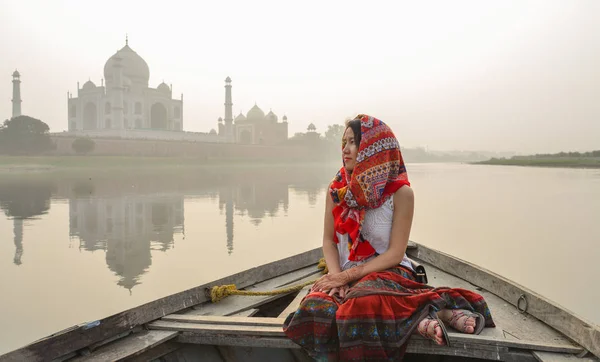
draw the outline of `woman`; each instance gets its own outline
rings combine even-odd
[[[416,281],[411,262],[405,255],[413,217],[414,198],[397,140],[390,128],[382,121],[366,115],[360,115],[347,123],[342,142],[343,165],[329,186],[324,223],[323,252],[330,272],[317,281],[296,312],[289,315],[284,324],[284,331],[289,338],[303,348],[313,357],[320,360],[402,360],[409,336],[415,331],[441,345],[448,344],[444,323],[464,333],[479,333],[484,326],[494,326],[487,304],[480,295],[463,289],[435,288]]]

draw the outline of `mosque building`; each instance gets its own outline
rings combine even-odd
[[[245,116],[242,112],[233,120],[232,130],[234,139],[236,143],[247,144],[262,144],[269,145],[278,144],[286,141],[288,137],[288,127],[287,116],[283,115],[282,122],[278,122],[278,117],[270,110],[267,115],[255,104]],[[223,119],[219,117],[219,134],[227,134],[227,123],[223,124]]]
[[[225,100],[225,118],[218,118],[219,130],[218,134],[226,138],[232,142],[244,144],[252,144],[273,145],[285,142],[288,138],[288,123],[287,116],[284,115],[280,123],[277,116],[271,109],[267,115],[256,104],[244,115],[240,110],[240,114],[233,119],[231,87],[231,78],[227,76],[225,88],[226,89]]]

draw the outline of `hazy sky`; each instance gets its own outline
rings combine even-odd
[[[0,119],[11,117],[12,73],[16,68],[22,73],[22,113],[44,120],[54,132],[67,129],[67,90],[77,94],[77,82],[83,83],[89,79],[99,85],[106,60],[125,44],[125,34],[129,34],[129,44],[150,66],[150,87],[155,87],[162,81],[172,84],[175,97],[184,94],[184,130],[206,132],[217,126],[217,118],[224,115],[224,78],[232,77],[234,113],[247,112],[256,102],[266,113],[271,108],[280,118],[285,114],[289,117],[290,136],[305,129],[312,121],[322,133],[328,124],[340,123],[357,112],[374,115],[390,124],[404,147],[425,146],[442,151],[451,149],[535,152],[600,149],[600,2],[595,0],[487,1],[258,1],[62,1],[0,0]]]

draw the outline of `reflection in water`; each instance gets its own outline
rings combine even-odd
[[[130,290],[139,283],[139,277],[146,272],[151,264],[151,249],[165,251],[172,247],[174,242],[174,234],[184,232],[184,201],[183,194],[162,196],[128,196],[120,198],[102,198],[94,197],[69,199],[69,213],[70,219],[69,228],[70,236],[79,238],[81,249],[89,251],[102,250],[106,251],[106,262],[110,270],[117,274],[121,278],[117,284]]]
[[[0,207],[8,218],[13,220],[13,230],[15,249],[13,261],[16,265],[22,265],[23,247],[23,220],[28,219],[35,219],[36,217],[47,213],[50,208],[50,199],[52,194],[55,189],[52,183],[47,181],[35,181],[13,180],[0,183]]]
[[[281,208],[286,214],[289,206],[289,200],[288,183],[279,183],[249,182],[236,186],[229,186],[221,188],[219,195],[219,209],[223,214],[223,208],[225,208],[225,225],[227,245],[227,251],[230,256],[233,252],[234,226],[234,210],[238,216],[248,216],[251,224],[258,227],[261,223],[263,218],[268,217],[276,217]]]
[[[234,250],[234,218],[246,219],[255,227],[259,227],[265,217],[276,218],[282,212],[287,216],[289,205],[289,188],[293,189],[298,195],[307,196],[309,205],[314,206],[319,193],[327,179],[301,169],[280,170],[276,173],[257,169],[208,171],[206,172],[184,172],[175,178],[167,174],[136,175],[129,173],[124,174],[62,177],[34,176],[32,182],[13,181],[0,183],[0,206],[13,221],[13,229],[15,249],[14,264],[21,265],[23,252],[23,220],[48,213],[51,198],[68,200],[69,237],[79,241],[79,249],[91,252],[99,250],[104,251],[107,267],[119,277],[118,285],[129,290],[141,283],[141,276],[149,271],[152,264],[152,251],[165,252],[175,247],[175,235],[184,235],[184,204],[186,197],[218,198],[219,211],[223,217],[227,252],[230,256]]]
[[[231,188],[221,190],[219,194],[219,209],[222,215],[223,210],[223,206],[225,206],[225,218],[226,240],[226,245],[229,256],[233,253],[233,245],[234,225],[233,214],[234,210],[233,201],[233,193]]]
[[[281,206],[286,213],[289,205],[288,188],[288,183],[276,183],[272,184],[254,183],[248,183],[240,186],[230,186],[220,192],[219,197],[219,203],[221,210],[223,204],[231,203],[233,204],[231,208],[238,212],[237,214],[241,216],[248,216],[252,225],[259,226],[263,218],[267,216],[272,217],[276,217]]]

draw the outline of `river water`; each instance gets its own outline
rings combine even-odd
[[[101,318],[170,294],[243,270],[320,246],[326,186],[336,170],[330,167],[296,167],[228,168],[134,173],[123,171],[87,171],[24,175],[2,175],[0,181],[0,266],[0,354],[72,325]],[[489,269],[532,289],[594,323],[600,324],[600,314],[597,307],[600,251],[600,170],[536,168],[455,164],[407,164],[409,175],[416,197],[416,207],[411,239]]]

